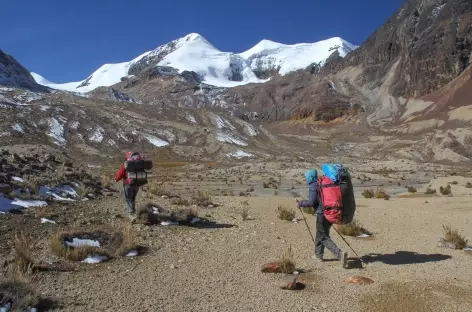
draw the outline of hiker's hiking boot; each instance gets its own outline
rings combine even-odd
[[[347,252],[342,252],[341,255],[340,259],[342,267],[342,268],[346,269],[347,268],[348,254]]]
[[[312,259],[317,262],[321,263],[324,262],[323,256],[319,256],[315,254],[315,255],[312,256]]]

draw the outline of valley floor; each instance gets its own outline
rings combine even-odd
[[[295,198],[277,196],[248,198],[251,220],[243,221],[240,214],[245,197],[217,197],[212,199],[221,205],[216,208],[199,208],[199,215],[212,219],[219,225],[208,228],[135,224],[133,226],[140,244],[148,247],[146,253],[137,257],[123,257],[99,264],[77,264],[76,269],[69,272],[42,272],[36,277],[39,292],[58,301],[61,311],[373,311],[472,311],[472,255],[460,250],[454,250],[437,247],[442,234],[442,225],[450,225],[468,237],[472,237],[470,196],[450,197],[423,197],[395,198],[388,200],[358,198],[358,219],[364,227],[374,233],[370,238],[346,238],[349,243],[368,262],[364,269],[343,269],[337,260],[318,264],[312,260],[313,244],[303,220],[296,223],[278,220],[275,210],[279,204],[294,208]],[[118,224],[123,221],[115,215],[123,213],[123,200],[118,195],[97,201],[68,206],[57,206],[50,208],[59,214],[58,225],[40,223],[33,213],[22,216],[1,217],[2,241],[9,240],[15,226],[39,239],[38,258],[50,259],[49,241],[56,228],[68,228],[68,223],[95,224]],[[290,245],[292,249],[297,268],[301,273],[298,280],[306,285],[305,289],[297,291],[281,290],[275,285],[284,275],[261,273],[261,265],[279,259]],[[361,275],[373,279],[373,284],[363,286],[344,283],[345,279],[355,275]],[[331,235],[338,245],[348,252],[354,265],[354,255],[333,230]],[[315,228],[314,217],[306,215],[313,233]],[[168,199],[158,198],[157,203],[164,206],[170,203]],[[1,254],[8,252],[5,245]],[[297,219],[303,217],[298,210]],[[146,201],[141,193],[140,201]],[[325,257],[332,258],[327,251]]]

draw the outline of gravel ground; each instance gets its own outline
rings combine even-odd
[[[39,274],[39,291],[44,295],[57,299],[61,306],[60,311],[370,311],[472,311],[472,283],[469,278],[472,267],[472,256],[462,251],[437,247],[443,224],[451,225],[468,237],[472,237],[470,197],[393,198],[389,201],[358,198],[358,220],[375,235],[369,239],[346,238],[359,255],[371,255],[365,269],[352,268],[345,270],[336,260],[318,264],[312,260],[313,245],[303,220],[297,224],[277,219],[275,210],[278,205],[294,206],[294,198],[274,197],[249,197],[249,213],[253,220],[241,221],[242,197],[219,197],[214,199],[221,207],[199,210],[199,216],[209,216],[220,225],[212,228],[194,228],[179,226],[149,226],[141,224],[133,225],[140,243],[148,247],[148,251],[139,257],[119,258],[97,265],[79,264],[73,272],[48,272]],[[96,202],[73,206],[66,211],[62,206],[64,221],[68,214],[80,216],[68,225],[65,220],[61,227],[66,228],[87,219],[102,220],[111,224],[122,222],[115,215],[122,212],[122,198],[114,196]],[[281,274],[264,274],[259,270],[263,264],[280,258],[289,245],[292,249],[297,267],[301,272],[298,281],[305,284],[305,289],[297,291],[281,290],[275,284],[285,277]],[[44,236],[41,253],[47,255],[47,241],[54,230],[54,225],[39,225],[43,232],[34,232],[37,237]],[[360,275],[373,279],[373,284],[363,286],[344,283],[345,279],[354,275]],[[339,246],[349,252],[350,258],[355,256],[333,230],[332,237]],[[314,216],[306,216],[311,228],[314,234]],[[169,201],[159,198],[158,203],[166,207]],[[356,267],[354,258],[349,264]],[[297,211],[298,219],[303,216]],[[326,258],[332,257],[327,251]]]

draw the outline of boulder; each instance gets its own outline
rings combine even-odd
[[[44,161],[49,162],[54,162],[56,160],[54,155],[50,154],[45,154],[44,157]]]
[[[352,276],[345,280],[346,283],[349,283],[353,284],[362,285],[372,284],[374,281],[369,278],[361,276]]]

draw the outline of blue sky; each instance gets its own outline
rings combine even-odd
[[[193,32],[200,34],[222,51],[241,52],[250,48],[263,39],[289,44],[304,42],[313,42],[337,36],[355,44],[360,44],[403,4],[405,0],[374,1],[370,0],[233,0],[169,0],[85,0],[77,1],[55,0],[24,0],[20,1],[8,1],[2,4],[2,22],[0,26],[0,49],[13,56],[29,70],[40,74],[52,81],[58,83],[82,80],[103,64],[128,61],[137,56],[160,45]]]

